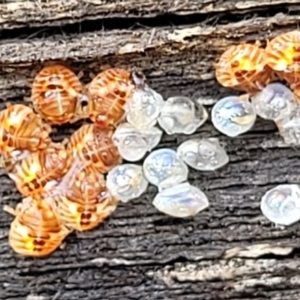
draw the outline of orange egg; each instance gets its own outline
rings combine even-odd
[[[35,111],[40,114],[42,118],[52,125],[61,125],[68,122],[73,123],[82,118],[89,117],[87,112],[89,104],[89,100],[85,93],[85,89],[75,74],[67,68],[61,65],[45,66],[36,76],[32,85],[32,96],[31,98]]]
[[[51,132],[51,127],[43,122],[39,116],[33,112],[31,108],[21,104],[16,104],[14,105],[8,105],[8,107],[0,112],[0,152],[8,155],[15,150],[22,150],[35,151],[45,149],[51,142],[49,135]]]
[[[58,248],[62,244],[64,239],[72,231],[65,227],[57,217],[52,208],[44,199],[27,197],[27,198],[23,199],[22,203],[18,204],[15,210],[5,205],[4,210],[16,216],[11,225],[9,233],[9,244],[15,252],[24,256],[39,257],[47,256]]]
[[[97,226],[115,210],[118,204],[118,200],[113,197],[106,188],[106,184],[103,175],[92,167],[73,168],[71,167],[69,171],[58,185],[57,188],[58,192],[54,198],[57,206],[57,211],[62,221],[69,228],[81,231],[89,230]]]
[[[79,158],[85,165],[94,167],[98,171],[102,173],[106,173],[107,172],[122,161],[121,157],[116,146],[115,145],[112,140],[113,130],[109,129],[110,128],[103,129],[94,124],[85,124],[72,135],[68,144],[67,149],[70,156],[72,157],[73,161]]]
[[[254,44],[241,44],[232,46],[223,53],[220,58],[218,63],[216,65],[216,77],[219,83],[225,87],[228,87],[249,93],[254,93],[260,90],[270,82],[273,76],[273,72],[271,70],[266,64],[264,58],[264,49],[261,48]]]
[[[131,80],[131,73],[125,70],[116,68],[111,68],[100,73],[94,78],[88,86],[88,95],[94,106],[91,112],[90,119],[100,127],[104,128],[108,126],[112,126],[114,127],[124,119],[125,115],[125,105],[132,95],[134,87]]]
[[[285,80],[294,92],[300,97],[300,31],[295,30],[290,32],[284,33],[276,37],[269,42],[266,48],[265,53],[266,53],[265,58],[266,62],[271,69],[275,71],[280,78]]]
[[[27,196],[40,195],[50,189],[51,190],[52,185],[64,175],[68,170],[71,162],[68,156],[67,151],[63,145],[59,143],[52,143],[48,148],[40,151],[34,152],[15,164],[11,172],[10,170],[9,176],[15,183],[18,189],[23,195]]]

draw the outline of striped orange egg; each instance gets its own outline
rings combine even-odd
[[[67,235],[72,231],[65,227],[58,218],[52,207],[42,198],[36,198],[26,197],[22,202],[17,205],[16,209],[6,206],[5,205],[4,210],[14,215],[15,218],[11,225],[9,233],[9,243],[13,250],[20,255],[32,257],[43,257],[48,255],[54,251],[60,246]]]
[[[103,175],[92,167],[85,167],[82,165],[77,168],[71,167],[69,172],[62,179],[56,188],[57,193],[56,193],[54,198],[57,206],[57,211],[63,223],[69,228],[80,231],[84,231],[92,229],[97,226],[115,210],[118,204],[118,200],[113,197],[106,188],[106,184]]]
[[[63,145],[59,143],[52,143],[48,148],[43,150],[34,152],[27,156],[19,162],[15,163],[14,167],[10,173],[8,173],[9,177],[14,181],[18,189],[23,195],[28,196],[41,195],[50,189],[51,190],[52,185],[64,175],[68,171],[70,164],[70,160],[67,151]]]
[[[93,106],[90,117],[92,121],[96,123],[100,127],[104,128],[110,126],[114,127],[124,119],[125,115],[125,106],[133,92],[134,86],[131,79],[131,73],[125,70],[117,68],[111,68],[99,73],[91,82],[88,86],[88,94]]]
[[[16,150],[21,150],[35,151],[44,149],[52,142],[49,136],[51,132],[51,127],[42,121],[38,115],[34,113],[32,109],[27,106],[20,104],[10,105],[9,103],[8,107],[0,112],[0,152],[7,155]]]
[[[300,31],[297,30],[285,33],[284,33],[276,37],[269,42],[266,48],[265,52],[266,62],[270,68],[276,72],[280,78],[285,80],[298,96],[300,96]]]
[[[31,98],[35,111],[40,114],[42,118],[52,125],[61,125],[68,122],[72,123],[82,118],[88,117],[87,108],[89,105],[89,100],[85,93],[84,87],[83,86],[76,75],[69,69],[61,65],[45,66],[36,76],[32,85],[32,96]]]
[[[106,128],[103,129],[94,124],[85,124],[79,129],[73,133],[68,144],[67,149],[69,154],[73,161],[79,158],[85,165],[94,167],[98,171],[102,173],[106,173],[107,172],[122,161],[121,157],[116,146],[115,145],[112,140],[113,130]]]
[[[220,58],[218,63],[216,65],[216,77],[219,83],[225,87],[228,87],[249,93],[254,93],[260,90],[270,82],[272,78],[272,71],[266,64],[264,58],[264,50],[255,44],[241,44],[232,46],[223,53]]]

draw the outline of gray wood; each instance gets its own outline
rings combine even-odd
[[[298,300],[300,296],[299,256],[300,226],[296,224],[283,230],[269,223],[262,215],[259,208],[260,199],[265,191],[281,183],[300,183],[299,149],[283,144],[272,122],[258,120],[251,132],[234,139],[227,138],[216,131],[209,120],[194,136],[218,136],[226,146],[231,163],[219,171],[210,173],[190,171],[189,181],[203,189],[210,199],[211,207],[192,219],[175,219],[161,214],[150,204],[157,190],[152,186],[140,199],[119,206],[115,213],[94,231],[71,234],[66,240],[66,249],[57,251],[46,259],[33,259],[20,257],[11,250],[7,242],[7,234],[12,217],[0,210],[0,299],[55,300],[88,299],[178,299],[182,300],[247,299]],[[298,27],[300,1],[215,1],[211,0],[191,1],[95,1],[41,1],[30,1],[3,1],[0,5],[0,49],[0,104],[3,109],[6,102],[19,103],[30,94],[30,84],[41,65],[53,60],[64,61],[76,72],[85,71],[83,81],[89,82],[89,74],[111,66],[140,69],[144,71],[152,87],[167,97],[180,94],[201,100],[208,108],[220,98],[236,92],[221,87],[215,81],[213,64],[229,45],[243,41],[267,40],[278,34]],[[1,204],[16,205],[21,199],[12,181],[1,171]],[[188,136],[164,136],[160,145],[174,148]],[[56,135],[57,140],[72,133],[77,126],[63,126]]]
[[[28,25],[36,27],[48,25],[50,26],[76,23],[83,20],[93,20],[103,18],[137,18],[141,17],[148,18],[158,16],[167,13],[179,15],[201,14],[205,14],[213,12],[222,12],[233,11],[235,13],[248,11],[266,7],[273,7],[279,5],[296,4],[300,1],[294,0],[274,0],[250,1],[238,0],[234,1],[228,0],[186,0],[182,1],[154,0],[147,1],[139,0],[134,1],[130,0],[103,0],[70,0],[66,1],[52,0],[45,1],[41,0],[27,1],[29,0],[2,0],[0,6],[0,28],[17,28]]]

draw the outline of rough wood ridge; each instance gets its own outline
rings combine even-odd
[[[168,13],[179,15],[200,14],[205,14],[214,12],[239,11],[243,12],[246,10],[250,11],[261,7],[291,4],[297,4],[298,0],[264,0],[259,2],[255,1],[246,1],[240,0],[236,1],[224,0],[199,0],[183,1],[153,0],[147,1],[139,0],[135,1],[129,0],[115,0],[111,1],[87,0],[79,0],[61,1],[55,0],[45,1],[41,0],[29,1],[25,1],[3,0],[0,6],[0,28],[7,28],[9,29],[31,25],[36,27],[48,25],[61,25],[73,23],[84,20],[90,20],[102,18],[119,18],[130,17],[134,18],[147,17],[153,17]]]
[[[259,120],[251,132],[235,139],[229,139],[219,134],[209,122],[194,135],[204,137],[213,136],[221,138],[230,157],[230,164],[219,171],[210,173],[190,172],[190,182],[202,188],[207,194],[211,203],[210,208],[194,218],[184,220],[171,218],[157,212],[151,204],[156,191],[152,186],[140,199],[119,207],[112,217],[96,230],[71,235],[66,241],[66,249],[44,259],[25,259],[12,252],[7,243],[7,234],[12,217],[0,210],[0,299],[54,300],[91,299],[154,299],[206,300],[225,299],[236,300],[245,299],[300,300],[299,256],[300,224],[283,229],[272,226],[261,214],[259,207],[260,199],[264,192],[279,183],[300,183],[300,165],[298,149],[288,147],[282,143],[272,122]],[[89,74],[111,66],[142,69],[149,79],[151,85],[166,97],[181,94],[197,99],[210,106],[221,97],[233,92],[220,87],[215,81],[213,64],[228,45],[242,41],[265,41],[279,33],[298,28],[300,6],[299,1],[264,0],[260,1],[225,1],[201,0],[169,1],[165,0],[135,1],[130,0],[118,1],[75,0],[69,1],[5,1],[0,4],[0,95],[1,110],[6,102],[21,102],[30,95],[30,83],[42,64],[53,60],[64,61],[77,72],[84,70],[84,81],[89,81]],[[1,204],[15,205],[21,199],[12,182],[1,172]],[[160,145],[174,148],[187,137],[165,135]],[[75,126],[60,129],[57,139],[74,132]]]

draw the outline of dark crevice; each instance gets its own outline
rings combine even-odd
[[[275,259],[279,261],[282,261],[288,259],[295,259],[300,257],[300,248],[294,248],[289,254],[285,255],[280,255],[272,254],[272,253],[259,256],[259,259]]]
[[[250,13],[246,13],[242,10],[238,11],[226,11],[226,13],[215,12],[207,14],[199,13],[184,16],[168,13],[154,17],[124,18],[97,19],[80,21],[74,24],[70,24],[59,26],[48,27],[44,26],[42,30],[34,27],[26,27],[10,30],[6,29],[0,32],[0,42],[5,40],[18,38],[19,40],[37,38],[45,38],[57,35],[66,35],[113,30],[134,30],[142,28],[177,27],[179,26],[201,24],[201,26],[211,26],[228,24],[259,17],[272,17],[279,13],[282,13],[292,15],[297,15],[299,11],[294,11],[289,8],[294,6],[284,5],[286,6],[277,5],[279,6],[274,6],[267,10],[264,8],[257,9],[257,11]]]

